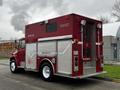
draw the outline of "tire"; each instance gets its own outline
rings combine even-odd
[[[18,71],[17,66],[15,61],[11,61],[10,64],[10,70],[12,73],[16,73]]]
[[[46,81],[52,81],[53,79],[53,71],[52,66],[48,63],[43,63],[40,70],[41,78]]]

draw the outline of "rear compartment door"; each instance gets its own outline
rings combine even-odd
[[[82,34],[83,38],[82,36],[83,40],[83,74],[86,75],[96,73],[96,27],[94,22],[86,22],[86,24],[83,28],[83,34],[82,32],[83,36]]]

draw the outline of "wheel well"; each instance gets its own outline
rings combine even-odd
[[[14,61],[15,59],[16,58],[12,57],[11,56],[10,61]]]
[[[54,67],[51,61],[46,59],[44,59],[40,64],[39,71],[41,71],[41,66],[45,63],[49,63],[47,64],[51,65],[51,66],[53,70],[53,74],[54,72]]]

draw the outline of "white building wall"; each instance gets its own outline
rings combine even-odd
[[[104,36],[103,39],[104,42],[103,49],[104,61],[115,61],[119,59],[119,55],[118,57],[119,53],[117,56],[117,58],[114,58],[114,47],[112,45],[114,42],[116,45],[117,41],[116,38],[113,36]],[[117,51],[118,54],[118,49]],[[117,49],[119,48],[115,48]],[[118,45],[117,44],[117,46],[118,46]]]

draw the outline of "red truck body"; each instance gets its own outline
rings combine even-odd
[[[58,75],[73,78],[83,78],[92,76],[104,73],[103,68],[103,47],[102,28],[102,22],[97,20],[92,19],[82,16],[75,14],[71,14],[67,15],[48,20],[41,22],[26,25],[25,36],[25,49],[21,49],[14,53],[12,57],[11,56],[11,61],[14,59],[16,63],[16,68],[23,68],[26,70],[37,71],[38,73],[41,69],[41,67],[46,62],[50,64],[52,71],[53,75]]]

